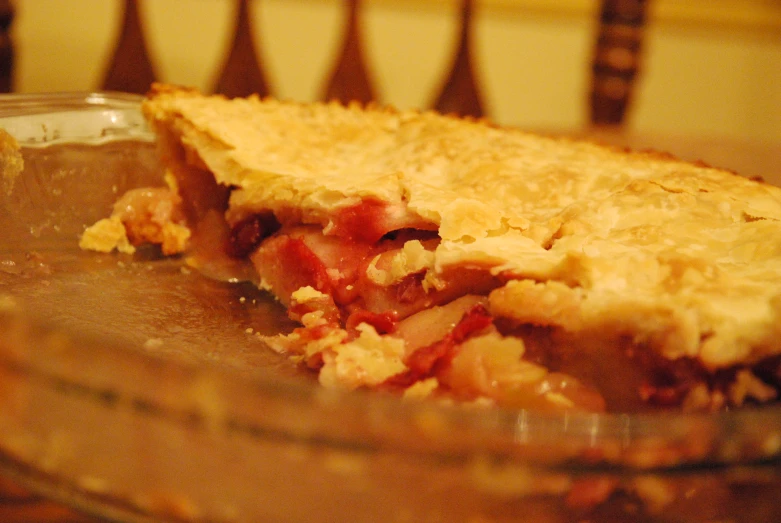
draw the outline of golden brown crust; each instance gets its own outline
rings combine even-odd
[[[710,370],[755,361],[781,352],[781,189],[701,165],[683,162],[656,152],[631,153],[586,142],[550,138],[436,114],[324,104],[298,104],[254,97],[237,100],[202,96],[195,91],[157,85],[144,104],[144,112],[157,133],[183,145],[192,162],[207,167],[221,184],[235,186],[230,198],[231,213],[297,208],[303,222],[327,225],[335,210],[369,198],[379,199],[415,218],[435,225],[442,239],[430,267],[434,275],[453,265],[481,266],[510,282],[490,295],[492,313],[516,322],[549,325],[584,335],[607,330],[647,344],[666,358],[694,357]]]

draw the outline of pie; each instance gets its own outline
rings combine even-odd
[[[203,95],[191,89],[157,84],[143,103],[143,111],[158,140],[168,186],[130,191],[117,203],[113,215],[85,230],[81,247],[131,252],[140,243],[159,243],[166,254],[182,253],[189,264],[214,278],[251,280],[277,298],[301,327],[266,339],[267,344],[315,372],[323,385],[351,389],[376,389],[411,397],[542,410],[629,411],[663,408],[708,411],[776,400],[781,382],[781,189],[728,172],[653,152],[632,152],[581,141],[544,137],[479,121],[423,112],[330,103],[302,104],[255,97],[236,99]]]

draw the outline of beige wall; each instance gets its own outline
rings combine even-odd
[[[781,143],[781,0],[657,0],[647,39],[645,69],[629,125],[643,132],[722,136]],[[537,128],[571,128],[585,123],[585,98],[595,1],[581,0],[478,0],[475,52],[480,66],[478,73],[491,115],[498,122]],[[14,29],[18,55],[16,89],[25,92],[97,89],[120,21],[120,0],[17,0],[18,14]],[[401,107],[427,106],[446,71],[456,32],[456,2],[452,0],[371,0],[367,1],[365,41],[371,67],[383,101]],[[339,43],[342,15],[339,0],[260,0],[253,9],[262,55],[276,95],[308,101],[317,97]],[[164,80],[209,90],[227,45],[233,5],[226,0],[148,0],[142,4],[150,46],[158,72]]]

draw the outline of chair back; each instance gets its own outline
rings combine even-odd
[[[646,22],[648,0],[600,0],[590,71],[589,116],[591,124],[617,126],[623,123],[630,105],[641,63],[643,32]],[[453,49],[450,68],[430,106],[442,112],[478,117],[486,116],[484,100],[476,78],[472,46],[475,7],[480,5],[474,0],[461,0],[459,37]],[[158,77],[149,54],[144,34],[143,20],[139,12],[139,0],[124,0],[124,11],[121,28],[101,85],[103,89],[144,94]],[[212,91],[230,96],[243,96],[253,93],[272,95],[264,65],[258,54],[249,10],[251,0],[236,0],[232,40]],[[328,77],[323,80],[322,99],[367,102],[374,100],[377,90],[369,73],[362,44],[363,27],[360,0],[343,0],[347,15],[340,52]],[[12,0],[0,0],[0,92],[10,92],[12,88],[13,68],[13,46],[9,31],[13,18]]]

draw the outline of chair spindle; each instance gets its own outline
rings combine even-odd
[[[602,0],[599,22],[599,30],[596,40],[592,70],[592,82],[590,94],[590,115],[591,123],[597,125],[619,125],[623,123],[632,98],[634,84],[640,68],[642,43],[648,0]]]
[[[471,36],[473,21],[473,0],[463,0],[461,9],[460,32],[458,47],[452,67],[442,88],[433,105],[436,110],[443,113],[453,113],[463,116],[482,117],[484,112],[471,58]]]
[[[327,83],[323,96],[325,100],[336,100],[346,103],[352,101],[367,103],[375,99],[365,60],[361,42],[361,33],[359,8],[360,0],[347,0],[348,16],[343,45],[335,67]]]
[[[11,92],[13,84],[13,76],[14,54],[13,43],[10,37],[10,29],[14,14],[13,6],[10,0],[0,0],[0,93],[7,93]]]
[[[230,97],[241,97],[253,94],[264,96],[269,94],[270,90],[262,69],[260,57],[256,51],[250,14],[250,0],[236,0],[236,22],[234,28],[234,38],[227,58],[222,67],[221,72],[215,86],[214,91]]]
[[[103,89],[143,94],[147,92],[151,84],[155,81],[156,77],[146,46],[139,9],[139,0],[125,0],[122,29],[103,83]]]

